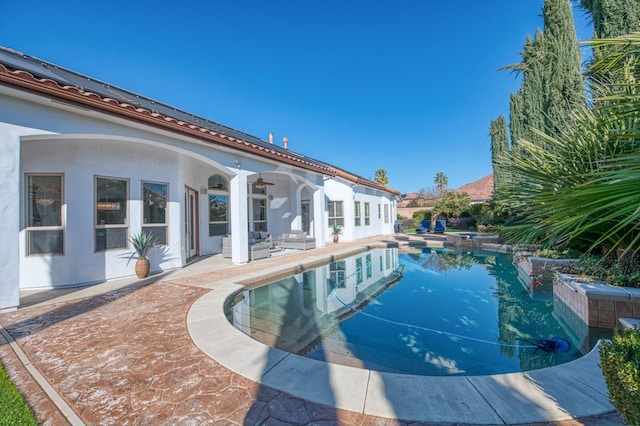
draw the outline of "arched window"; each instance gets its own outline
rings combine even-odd
[[[223,236],[229,234],[229,218],[228,213],[229,191],[228,180],[223,176],[219,174],[213,174],[208,179],[207,191],[209,202],[209,236]]]
[[[227,179],[223,176],[218,174],[213,174],[208,179],[208,189],[211,190],[218,191],[216,190],[228,191],[228,183]]]

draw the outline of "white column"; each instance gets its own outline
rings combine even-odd
[[[232,262],[236,264],[243,264],[248,262],[248,203],[247,176],[243,171],[239,171],[239,173],[230,180],[230,209],[229,213],[231,222],[232,252]]]
[[[302,185],[296,182],[291,186],[290,192],[291,208],[291,213],[292,215],[290,229],[295,230],[302,230],[301,213],[301,189]]]
[[[20,266],[20,211],[19,207],[20,203],[20,136],[14,127],[0,122],[0,218],[0,260],[0,312],[15,310],[19,304],[20,276],[19,272]]]
[[[326,244],[326,238],[328,227],[325,205],[326,204],[324,186],[318,186],[313,193],[312,218],[311,222],[314,232],[314,237],[316,240],[316,247],[324,247]]]

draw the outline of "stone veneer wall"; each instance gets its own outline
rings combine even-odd
[[[554,295],[560,299],[588,326],[611,329],[622,328],[619,319],[624,318],[633,318],[640,319],[640,288],[616,287],[593,281],[583,280],[574,275],[564,274],[557,274],[554,283]]]

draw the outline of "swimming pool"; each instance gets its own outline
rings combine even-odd
[[[383,248],[361,253],[261,286],[244,290],[236,295],[226,307],[227,318],[238,329],[267,345],[310,358],[381,371],[421,375],[483,375],[532,370],[564,363],[580,357],[584,336],[573,336],[554,315],[552,297],[531,297],[520,283],[510,257],[502,254],[477,251],[473,253],[450,250]],[[534,342],[553,337],[573,343],[565,352],[546,352],[535,346]]]

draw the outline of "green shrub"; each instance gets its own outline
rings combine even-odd
[[[420,211],[415,211],[413,214],[413,228],[416,228],[420,226],[422,220],[431,220],[432,218],[432,212],[429,210],[418,210]],[[410,228],[412,227],[408,227],[406,228]]]
[[[0,363],[0,414],[0,425],[37,425],[38,423],[29,407],[4,370],[3,366]]]
[[[640,328],[635,328],[615,332],[612,341],[603,343],[600,348],[601,365],[609,393],[610,399],[622,416],[626,424],[633,425],[640,425]]]
[[[566,265],[557,267],[558,272],[573,274],[603,282],[613,286],[640,287],[640,270],[627,268],[621,269],[619,263],[609,262],[603,256],[589,255],[581,255],[577,264]]]

